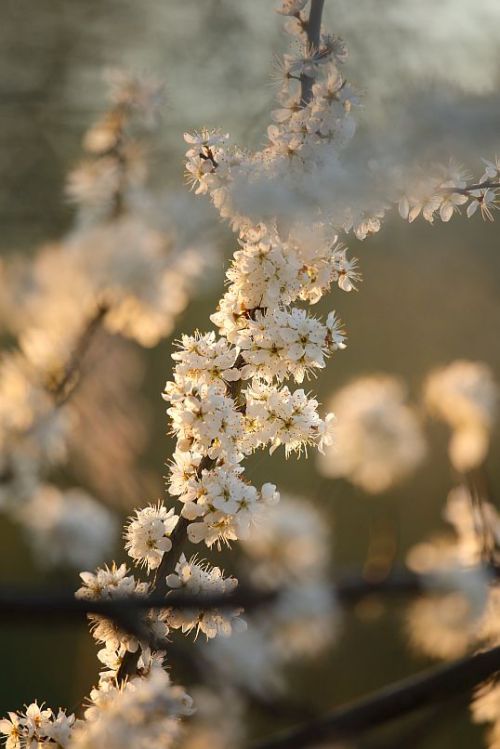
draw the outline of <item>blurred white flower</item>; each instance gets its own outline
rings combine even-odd
[[[419,422],[414,412],[405,402],[405,388],[399,380],[388,376],[372,376],[358,379],[344,387],[333,396],[329,404],[336,414],[336,442],[319,460],[319,468],[323,475],[330,477],[343,477],[370,493],[376,494],[387,490],[410,474],[421,462],[425,456],[426,446]]]

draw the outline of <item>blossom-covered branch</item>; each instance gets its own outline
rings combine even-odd
[[[168,502],[158,501],[134,510],[124,529],[125,550],[136,570],[115,563],[82,573],[75,605],[54,601],[54,610],[88,614],[102,669],[82,720],[31,706],[1,724],[8,741],[69,744],[70,749],[169,748],[180,738],[181,720],[193,713],[192,698],[171,683],[166,667],[171,640],[184,635],[200,671],[208,672],[213,691],[194,694],[199,711],[190,727],[212,731],[206,745],[222,745],[215,732],[228,728],[230,747],[244,743],[221,697],[228,694],[235,715],[244,695],[270,696],[281,690],[284,666],[293,654],[316,655],[334,637],[339,602],[352,603],[371,593],[421,593],[429,580],[469,595],[472,607],[494,599],[495,581],[480,565],[476,547],[461,545],[433,575],[407,574],[376,582],[355,579],[331,586],[328,532],[320,514],[297,498],[281,497],[276,485],[264,479],[254,486],[246,475],[246,461],[259,452],[283,452],[285,459],[315,449],[322,453],[333,444],[335,416],[324,410],[305,384],[345,347],[345,330],[336,313],[313,315],[310,308],[331,291],[353,292],[360,280],[357,262],[339,240],[352,231],[360,240],[379,229],[390,204],[397,204],[402,217],[449,220],[462,205],[489,218],[496,199],[495,187],[473,186],[454,163],[430,173],[356,162],[355,149],[346,149],[355,134],[355,111],[360,99],[341,71],[348,52],[342,39],[321,29],[323,0],[283,0],[279,9],[294,43],[279,65],[281,85],[263,148],[255,151],[230,145],[228,134],[204,129],[187,134],[186,174],[197,195],[206,195],[236,234],[237,247],[226,274],[226,289],[210,319],[216,330],[182,335],[172,356],[175,367],[163,393],[176,450],[169,461]],[[78,276],[83,298],[105,310],[105,327],[151,345],[172,327],[171,278],[163,263],[164,237],[127,213],[121,187],[143,182],[134,151],[124,148],[124,118],[142,90],[132,86],[91,132],[86,145],[98,156],[96,170],[85,168],[72,180],[71,190],[84,205],[82,225],[68,243],[69,256],[89,273]],[[500,650],[496,648],[397,684],[357,704],[260,743],[260,748],[304,746],[320,739],[348,735],[475,686],[500,667]],[[358,399],[359,413],[397,444],[402,433],[416,449],[410,457],[402,448],[384,470],[372,459],[368,473],[358,454],[344,455],[344,474],[379,492],[412,470],[425,452],[415,415],[404,405],[400,386],[387,380],[373,388],[392,419],[373,419],[373,402]],[[239,566],[249,585],[238,590],[238,578],[188,550],[193,546],[212,552],[240,542]],[[87,202],[86,182],[103,189],[105,199]],[[56,387],[64,391],[72,378],[71,358],[68,366]],[[487,180],[497,180],[500,164],[486,164]],[[37,345],[30,349],[52,361],[54,349]],[[358,176],[368,170],[367,189],[357,193]],[[100,256],[88,261],[92,244],[99,244]],[[57,739],[56,721],[63,725],[63,740]],[[37,604],[20,600],[18,608]]]

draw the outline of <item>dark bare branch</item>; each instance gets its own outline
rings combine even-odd
[[[318,719],[278,733],[253,744],[251,749],[300,749],[327,740],[336,740],[359,734],[420,709],[435,706],[459,695],[467,693],[500,670],[500,646],[459,660],[448,665],[437,667],[387,686],[371,695],[344,707],[338,708]]]

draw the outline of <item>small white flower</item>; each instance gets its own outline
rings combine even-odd
[[[155,506],[151,505],[136,511],[136,516],[131,519],[125,530],[126,549],[131,558],[147,567],[149,571],[157,568],[160,564],[164,554],[172,549],[172,543],[169,537],[179,520],[173,509],[167,510],[161,503]]]

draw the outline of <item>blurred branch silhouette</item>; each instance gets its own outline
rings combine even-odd
[[[282,732],[251,745],[252,749],[298,749],[313,745],[326,739],[331,740],[356,735],[417,710],[445,702],[458,695],[468,692],[495,674],[500,668],[500,646],[493,649],[460,659],[448,665],[437,667],[387,686],[369,696],[347,706],[339,708],[318,719]]]

